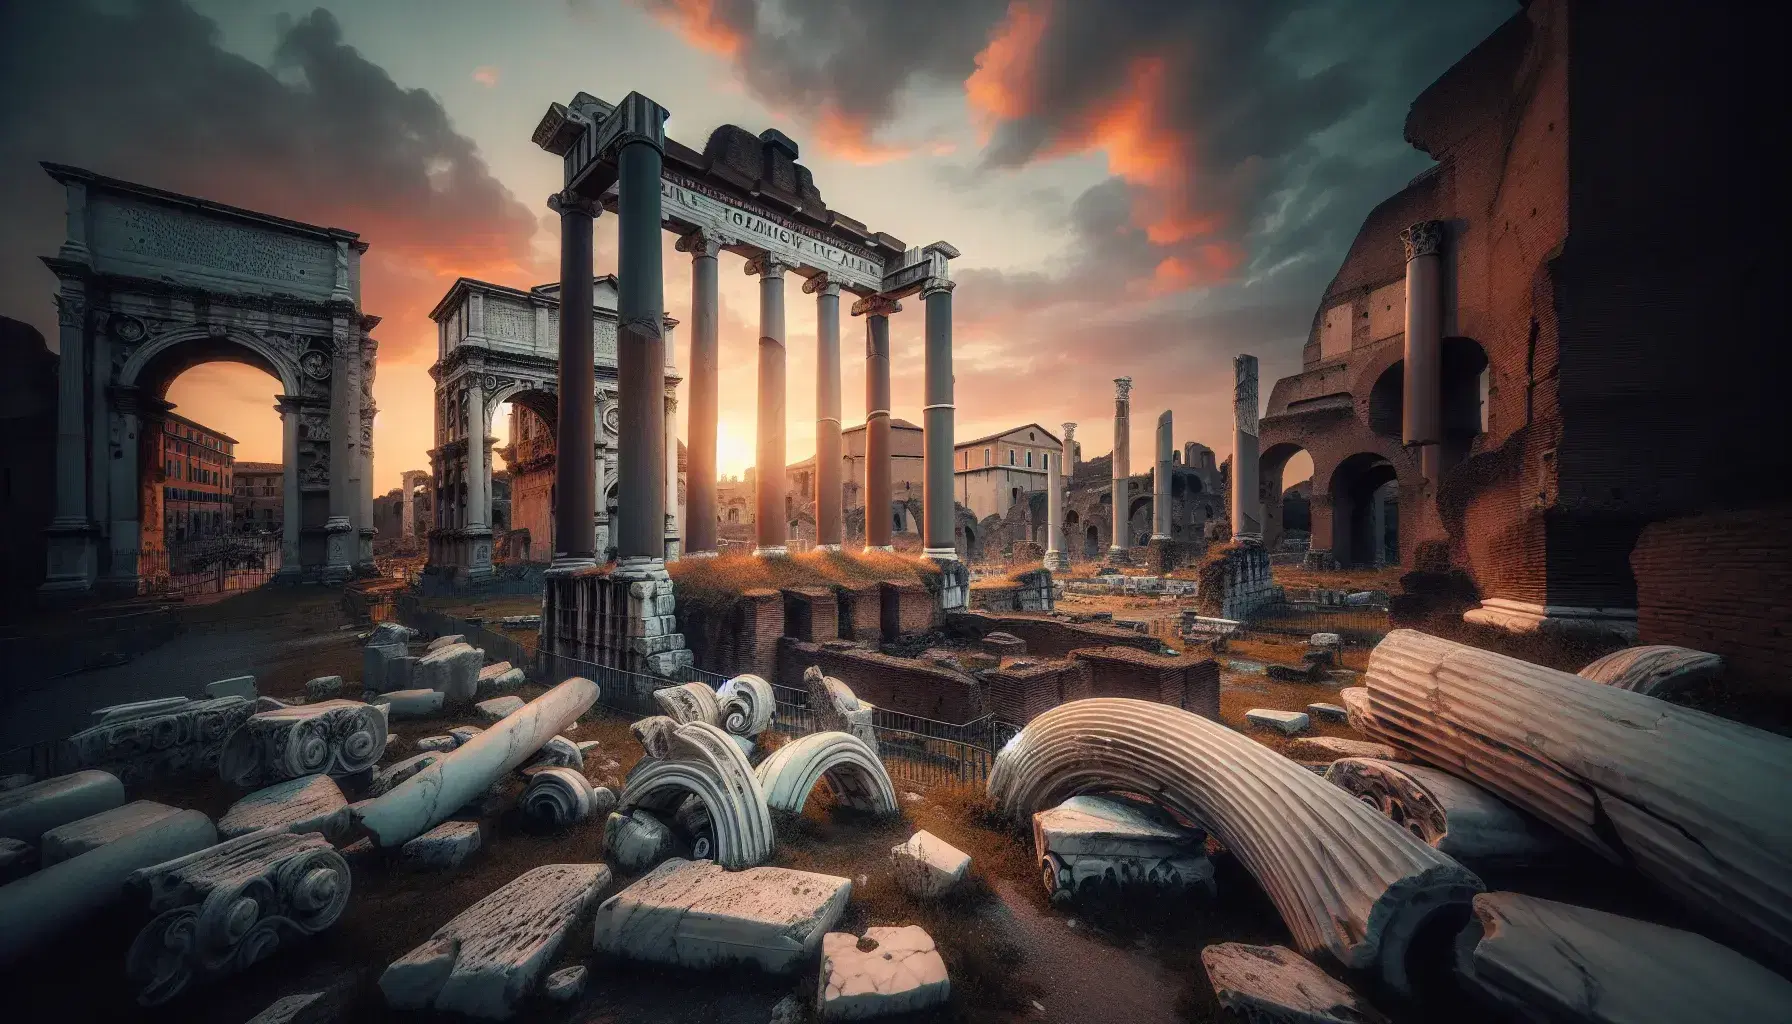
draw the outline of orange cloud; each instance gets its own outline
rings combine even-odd
[[[866,119],[861,116],[842,112],[833,103],[825,103],[814,125],[817,141],[828,154],[858,165],[873,165],[905,158],[913,151],[907,147],[877,143],[870,139],[870,130]]]
[[[745,38],[737,28],[729,23],[717,12],[714,0],[658,0],[652,6],[652,15],[659,21],[679,34],[690,44],[700,49],[731,57],[736,55],[745,43]]]
[[[1036,54],[1047,27],[1047,4],[1042,0],[1012,0],[1004,19],[993,32],[987,45],[974,59],[976,69],[965,83],[967,99],[985,137],[997,121],[1021,118],[1033,109]]]
[[[494,66],[478,66],[473,72],[471,77],[475,82],[488,87],[493,87],[497,85],[499,80],[499,69]]]

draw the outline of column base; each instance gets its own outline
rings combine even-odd
[[[1235,533],[1232,538],[1233,543],[1258,546],[1261,546],[1263,542],[1263,537],[1261,533]]]
[[[754,557],[788,557],[790,553],[787,545],[772,545],[770,546],[756,546],[753,551]]]
[[[1133,563],[1129,548],[1111,547],[1107,553],[1105,560],[1107,564],[1117,566],[1129,566]]]
[[[670,580],[663,559],[647,556],[630,556],[618,560],[615,571],[611,574],[613,578],[635,582]]]
[[[866,552],[876,552],[893,553],[895,550],[893,545],[867,545],[862,549]]]
[[[718,557],[719,552],[712,550],[704,550],[702,551],[695,551],[685,552],[682,557],[688,559],[701,559]]]
[[[682,555],[682,541],[680,537],[674,535],[664,538],[665,559],[667,563],[677,561]]]
[[[826,544],[817,544],[814,550],[828,552],[838,552],[843,550],[842,544],[837,543],[830,543]]]
[[[357,531],[346,517],[331,517],[325,524],[324,529],[327,534],[326,543],[326,563],[323,570],[323,579],[326,584],[335,585],[345,583],[354,576],[355,547],[358,541]]]
[[[594,557],[586,556],[570,556],[556,553],[549,567],[545,572],[549,575],[561,576],[595,568],[598,563]]]
[[[1150,536],[1149,541],[1154,542],[1170,542],[1173,538],[1168,535],[1154,533]]]
[[[60,519],[52,522],[47,529],[47,569],[45,581],[39,586],[39,592],[47,595],[76,596],[91,593],[98,567],[96,532],[92,524],[83,519]]]
[[[923,549],[922,556],[928,558],[943,561],[960,561],[959,556],[955,547],[931,547]]]
[[[1043,564],[1045,568],[1056,571],[1067,571],[1070,567],[1070,560],[1064,552],[1058,551],[1047,551],[1044,557]]]
[[[1546,605],[1501,598],[1490,598],[1463,614],[1463,620],[1468,623],[1487,626],[1518,634],[1539,632],[1578,636],[1617,637],[1633,644],[1639,638],[1636,609]]]

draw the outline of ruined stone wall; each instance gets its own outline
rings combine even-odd
[[[792,588],[781,591],[784,605],[784,634],[801,640],[818,643],[840,637],[838,617],[838,602],[833,591],[825,588]]]
[[[1145,651],[1157,651],[1162,645],[1158,640],[1129,629],[1098,623],[1073,623],[1049,617],[1018,614],[1007,615],[982,612],[968,612],[946,616],[945,627],[955,636],[979,640],[990,632],[1006,632],[1025,641],[1029,655],[1047,658],[1066,658],[1075,650],[1101,647],[1126,646]]]
[[[901,635],[925,632],[935,627],[940,621],[940,607],[937,597],[920,584],[882,582],[880,586],[880,631],[883,639],[892,640]]]
[[[1640,642],[1683,646],[1722,655],[1726,662],[1724,686],[1783,700],[1792,696],[1792,633],[1785,628],[1787,609],[1792,608],[1792,502],[1764,508],[1697,516],[1654,523],[1645,528],[1630,558],[1637,585]]]
[[[680,600],[675,607],[676,623],[699,668],[724,675],[751,673],[771,678],[776,668],[776,646],[785,629],[785,608],[783,596],[779,591],[757,588],[744,591],[726,606],[718,607],[689,600]]]
[[[1089,697],[1126,697],[1157,702],[1191,711],[1217,721],[1219,713],[1219,673],[1217,661],[1207,657],[1171,656],[1143,652],[1129,647],[1117,646],[1076,651],[1072,659],[1087,666],[1089,677]]]
[[[966,723],[987,714],[981,683],[931,662],[886,655],[856,647],[820,645],[785,637],[778,646],[776,682],[784,686],[802,687],[802,673],[812,665],[847,684],[859,697],[884,709],[951,723]]]

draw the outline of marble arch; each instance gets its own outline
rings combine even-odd
[[[254,364],[279,380],[285,474],[281,578],[339,582],[372,570],[372,390],[378,346],[370,333],[380,320],[360,309],[360,260],[368,245],[353,232],[311,225],[108,177],[65,164],[42,164],[66,192],[66,232],[58,253],[43,260],[58,279],[59,353],[57,469],[45,593],[63,595],[134,594],[141,588],[144,559],[161,551],[159,456],[151,445],[168,410],[166,388],[178,373],[200,363],[227,360]]]

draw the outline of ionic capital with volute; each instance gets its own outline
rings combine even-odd
[[[834,281],[825,273],[819,273],[807,279],[801,289],[807,294],[817,294],[837,297],[840,293],[841,287],[838,281]]]
[[[851,309],[851,315],[856,316],[864,315],[886,317],[902,311],[901,303],[897,299],[881,294],[874,294],[856,300]]]
[[[745,271],[750,276],[760,276],[770,278],[782,278],[786,270],[790,269],[791,265],[773,253],[763,252],[746,260]]]
[[[567,189],[550,195],[547,201],[548,208],[557,214],[564,216],[570,213],[581,214],[596,219],[602,212],[601,206],[597,201]]]

